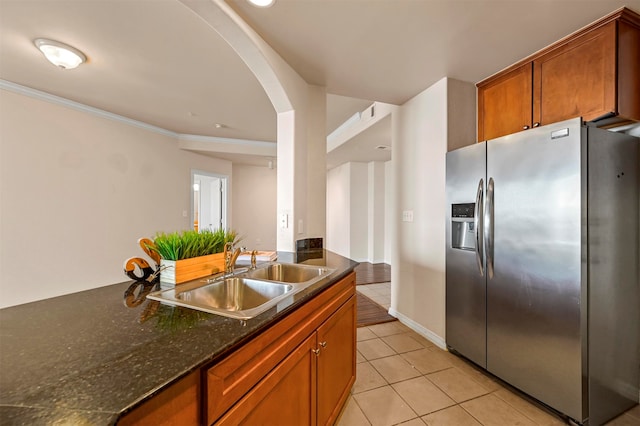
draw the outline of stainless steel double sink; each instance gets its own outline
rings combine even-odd
[[[293,295],[307,288],[330,275],[336,270],[320,266],[314,266],[274,262],[270,262],[259,266],[255,269],[242,269],[230,276],[221,276],[217,278],[181,284],[175,287],[154,292],[149,294],[148,298],[166,303],[242,320],[250,319],[281,303],[285,304],[289,298],[293,299]]]

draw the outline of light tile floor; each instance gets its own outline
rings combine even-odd
[[[348,401],[338,422],[338,426],[384,426],[388,425],[419,426],[431,425],[436,426],[511,426],[560,425],[565,424],[562,419],[532,403],[468,362],[439,348],[398,321],[358,328],[357,378]],[[390,283],[357,286],[358,291],[388,308],[390,301]],[[640,426],[640,406],[637,406],[607,424],[609,426]]]
[[[387,282],[385,283],[381,283],[362,285],[358,285],[356,288],[359,292],[371,299],[375,302],[387,309],[389,309],[390,305],[390,289],[391,283]]]

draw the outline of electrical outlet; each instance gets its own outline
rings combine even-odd
[[[402,212],[402,221],[405,222],[413,222],[413,210],[406,210]]]
[[[281,214],[280,217],[280,225],[282,229],[287,229],[288,227],[288,214]]]

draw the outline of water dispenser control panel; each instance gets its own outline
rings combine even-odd
[[[452,204],[452,218],[474,218],[475,203],[465,203],[463,204]]]
[[[451,231],[452,240],[452,248],[475,251],[475,203],[463,203],[461,204],[451,204]]]

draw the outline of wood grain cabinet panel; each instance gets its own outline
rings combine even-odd
[[[348,301],[290,354],[286,358],[214,424],[221,426],[250,425],[280,426],[285,425],[329,425],[335,422],[355,380],[355,347],[356,343],[355,324],[355,297],[351,297]]]
[[[317,332],[318,350],[318,383],[317,387],[318,401],[317,415],[318,419],[317,425],[324,425],[333,424],[337,418],[341,409],[348,397],[352,386],[355,381],[356,357],[356,305],[354,297],[320,327]]]
[[[487,140],[535,127],[581,116],[586,121],[593,121],[600,126],[608,126],[640,121],[640,15],[626,8],[622,8],[493,76],[478,83],[478,141]]]
[[[292,425],[308,425],[312,426],[316,424],[316,368],[317,356],[314,351],[316,347],[316,334],[308,338],[301,344],[246,395],[225,414],[216,424],[222,426],[255,425],[271,426]]]
[[[262,424],[266,425],[305,424],[328,424],[334,422],[347,398],[355,379],[356,330],[355,313],[355,273],[347,276],[293,312],[230,355],[207,370],[206,407],[207,424]]]
[[[478,89],[478,140],[491,139],[520,131],[531,126],[532,118],[532,104],[531,100],[532,86],[532,64],[528,63],[503,75]]]
[[[617,115],[618,111],[616,100],[616,22],[611,22],[605,26],[592,31],[534,61],[535,89],[533,93],[534,111],[534,121],[544,125],[580,116],[587,122],[610,114]]]
[[[144,426],[148,425],[167,426],[196,426],[201,424],[201,401],[200,370],[192,373],[166,389],[120,419],[117,424],[121,426],[130,426],[135,425]]]

